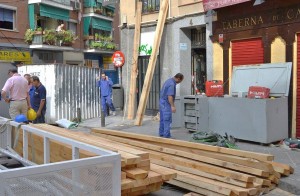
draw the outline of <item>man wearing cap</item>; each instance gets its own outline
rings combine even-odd
[[[27,116],[27,112],[30,107],[30,103],[28,91],[29,91],[28,86],[28,82],[25,78],[18,74],[18,73],[17,69],[10,69],[8,73],[9,77],[10,77],[6,82],[3,88],[2,89],[1,95],[2,97],[5,101],[6,102],[10,104],[9,113],[10,117],[14,120],[16,116],[22,114],[26,116]],[[8,95],[9,93],[9,97],[8,99]]]

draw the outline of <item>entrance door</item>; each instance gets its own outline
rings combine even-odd
[[[255,39],[250,39],[234,41],[232,43],[232,66],[246,65],[255,64],[259,64],[264,63],[264,52],[263,43],[261,38],[253,38]]]
[[[157,62],[154,73],[152,83],[149,94],[149,98],[146,106],[146,110],[145,114],[148,115],[156,115],[159,110],[159,106],[160,88],[160,70],[159,57],[158,55]],[[148,65],[150,56],[140,56],[138,60],[138,70],[139,68],[138,76],[137,88],[138,90],[137,97],[137,101],[138,105],[141,95],[147,70]]]
[[[206,92],[205,91],[206,73],[206,51],[205,49],[201,49],[197,48],[199,49],[193,49],[192,52],[192,75],[193,79],[192,86],[192,94],[196,94],[196,90],[200,93]]]

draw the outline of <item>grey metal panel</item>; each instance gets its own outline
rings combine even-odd
[[[196,123],[185,123],[185,128],[188,129],[196,130],[197,128],[197,127]]]
[[[182,97],[176,97],[175,100],[174,104],[175,104],[176,109],[176,113],[172,113],[172,128],[178,128],[183,127],[182,120],[182,113],[183,115],[182,109],[183,111],[182,104]]]
[[[287,102],[287,98],[269,99],[256,99],[234,98],[209,98],[209,129],[218,133],[223,134],[227,133],[232,135],[237,138],[249,141],[264,143],[271,143],[288,137],[288,123]]]
[[[233,71],[233,75],[231,89],[231,95],[238,95],[239,92],[248,92],[249,86],[261,86],[265,87],[270,88],[270,96],[288,96],[289,92],[290,80],[292,67],[292,63],[277,63],[273,64],[263,64],[255,66],[254,65],[248,66],[238,66],[234,67]]]
[[[192,117],[186,116],[184,118],[185,122],[193,123],[197,123],[197,121],[196,117]]]
[[[197,125],[197,131],[208,131],[209,129],[209,104],[208,99],[210,98],[198,96],[196,99],[196,107]]]
[[[185,116],[190,116],[195,117],[196,115],[196,110],[190,110],[186,109],[185,112]]]
[[[81,110],[82,119],[87,119],[97,117],[99,116],[100,112],[99,90],[96,84],[96,78],[99,73],[99,69],[71,65],[57,64],[50,65],[33,65],[25,66],[21,68],[22,74],[27,73],[33,73],[38,67],[39,76],[42,82],[45,86],[47,90],[47,110],[46,117],[47,123],[54,123],[56,120],[65,118],[69,120],[72,120],[77,117],[77,108],[80,108]],[[50,70],[54,73],[49,73]]]

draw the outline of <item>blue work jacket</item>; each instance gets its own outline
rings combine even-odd
[[[112,83],[111,79],[105,80],[102,79],[98,81],[98,86],[100,89],[100,95],[103,97],[109,96],[111,95],[113,82]]]

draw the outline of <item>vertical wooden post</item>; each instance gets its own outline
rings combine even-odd
[[[136,80],[138,73],[138,59],[141,33],[141,20],[142,6],[142,2],[138,2],[137,6],[136,15],[135,30],[134,39],[133,54],[131,71],[130,90],[129,94],[128,109],[128,119],[131,120],[134,118],[135,109],[136,91]]]
[[[146,107],[146,105],[148,101],[149,93],[152,82],[154,72],[158,53],[164,27],[168,10],[169,2],[168,0],[162,0],[160,9],[159,14],[157,26],[154,39],[152,54],[151,54],[145,78],[142,92],[137,113],[135,124],[136,125],[140,126],[142,123]]]

